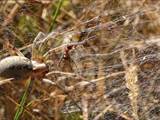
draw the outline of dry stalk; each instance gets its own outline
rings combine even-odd
[[[71,91],[73,91],[75,89],[81,89],[81,90],[85,88],[86,86],[94,84],[98,84],[97,83],[102,81],[102,83],[105,79],[113,77],[120,75],[122,75],[126,72],[122,71],[123,72],[119,72],[113,73],[109,75],[100,77],[100,78],[95,79],[88,81],[82,81],[75,84],[66,88]]]
[[[105,92],[105,80],[97,82],[97,91],[99,95],[106,93]],[[104,71],[101,70],[104,64],[103,61],[100,61],[98,67],[99,65],[98,69],[99,67],[98,78],[99,78],[103,76],[105,74]]]
[[[2,26],[6,26],[10,23],[17,13],[17,11],[19,7],[20,6],[16,3],[11,11],[5,20],[2,24]]]
[[[89,115],[88,106],[88,96],[85,92],[82,96],[82,110],[83,114],[82,112],[83,116],[83,120],[88,120],[89,116],[87,115]]]
[[[139,86],[137,82],[138,82],[138,76],[137,74],[138,70],[138,66],[133,64],[130,64],[128,67],[127,63],[126,56],[123,50],[121,53],[120,52],[122,62],[126,71],[125,75],[126,85],[126,86],[129,90],[129,98],[131,103],[132,109],[133,113],[132,111],[133,117],[136,119],[134,120],[139,120],[138,111],[138,102],[139,90]]]
[[[92,120],[99,120],[101,117],[102,116],[109,110],[111,109],[112,105],[107,106],[102,112],[101,112]]]
[[[64,101],[66,97],[65,95],[60,95],[58,90],[56,91],[50,94],[52,95],[49,95],[53,98],[53,102],[54,112],[54,118],[55,120],[59,120],[60,118],[60,112],[62,105],[63,107]]]

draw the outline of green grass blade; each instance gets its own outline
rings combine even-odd
[[[26,88],[24,94],[23,94],[20,102],[20,106],[17,108],[14,118],[14,120],[19,120],[24,110],[26,101],[28,96],[28,94],[30,90],[31,83],[31,79],[29,79],[28,81],[27,79]]]
[[[58,14],[59,12],[61,7],[64,0],[59,0],[57,9],[56,10],[53,16],[53,18],[50,29],[49,30],[50,33],[53,29],[55,24],[56,18],[57,20]]]

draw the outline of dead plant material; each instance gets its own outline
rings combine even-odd
[[[133,112],[132,110],[133,117],[137,120],[139,120],[138,111],[139,107],[138,109],[138,102],[139,92],[138,77],[138,66],[134,64],[135,60],[134,62],[135,58],[135,52],[134,52],[133,53],[133,61],[129,66],[127,63],[126,55],[124,51],[123,51],[120,53],[122,62],[124,67],[126,71],[125,76],[126,86],[129,90],[129,94],[128,96],[130,100],[132,108]],[[133,48],[133,52],[134,50]]]

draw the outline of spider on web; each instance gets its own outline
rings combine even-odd
[[[48,69],[48,67],[46,63],[44,63],[44,61],[42,57],[38,57],[36,54],[35,50],[37,49],[37,43],[38,45],[45,36],[43,35],[45,34],[39,33],[33,42],[32,47],[31,59],[24,56],[20,50],[15,47],[14,47],[7,39],[4,45],[5,47],[8,51],[11,56],[3,58],[0,62],[0,76],[1,78],[0,85],[12,80],[23,80],[29,77],[30,76],[39,76],[44,77],[45,75],[45,73],[49,72]],[[69,52],[73,49],[80,45],[84,45],[88,40],[90,40],[96,36],[93,36],[80,42],[74,42],[66,44],[63,46],[62,47],[62,55],[57,66],[59,66],[62,61],[62,60],[70,58],[69,57]],[[54,48],[52,51],[52,49],[47,52],[46,53],[43,57],[46,57],[49,53],[54,51]]]
[[[28,77],[33,76],[44,76],[45,73],[48,72],[47,64],[38,62],[35,60],[33,60],[26,57],[16,48],[7,41],[6,40],[5,45],[6,47],[11,55],[11,56],[6,57],[1,60],[0,63],[0,75],[1,79],[0,84],[3,84],[7,82],[14,81],[22,81],[27,79]]]

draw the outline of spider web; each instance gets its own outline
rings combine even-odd
[[[149,8],[143,8],[133,11],[131,7],[126,9],[130,12],[125,12],[124,8],[108,9],[105,11],[98,9],[100,13],[94,13],[93,8],[97,8],[97,1],[95,1],[87,7],[87,10],[92,12],[97,15],[87,17],[79,24],[75,27],[64,30],[64,29],[55,31],[48,34],[41,33],[35,38],[34,43],[19,49],[21,50],[32,47],[33,53],[34,54],[33,58],[36,59],[37,54],[45,58],[45,62],[49,65],[50,71],[46,79],[50,80],[50,85],[43,86],[49,94],[50,91],[58,91],[57,95],[66,95],[67,99],[64,105],[60,107],[62,112],[71,114],[75,112],[82,112],[83,114],[88,113],[89,119],[98,120],[99,118],[110,119],[118,118],[122,117],[126,119],[131,118],[135,119],[158,120],[160,116],[159,110],[160,108],[159,104],[160,100],[159,91],[160,84],[159,79],[159,58],[159,46],[149,42],[150,40],[138,32],[147,24],[151,23],[153,20],[148,20],[140,21],[141,17],[145,16],[147,12],[154,11],[157,6],[149,6]],[[58,86],[59,91],[53,86]],[[109,15],[113,19],[107,19]],[[123,50],[125,55],[121,56]],[[137,67],[137,71],[132,68]],[[88,112],[83,112],[86,108]],[[68,46],[72,46],[71,50]],[[122,58],[126,56],[126,60]],[[44,108],[48,110],[48,106]],[[137,76],[138,81],[135,80]],[[159,11],[159,7],[156,11]],[[120,12],[123,14],[118,14]],[[132,78],[128,77],[132,76]]]

